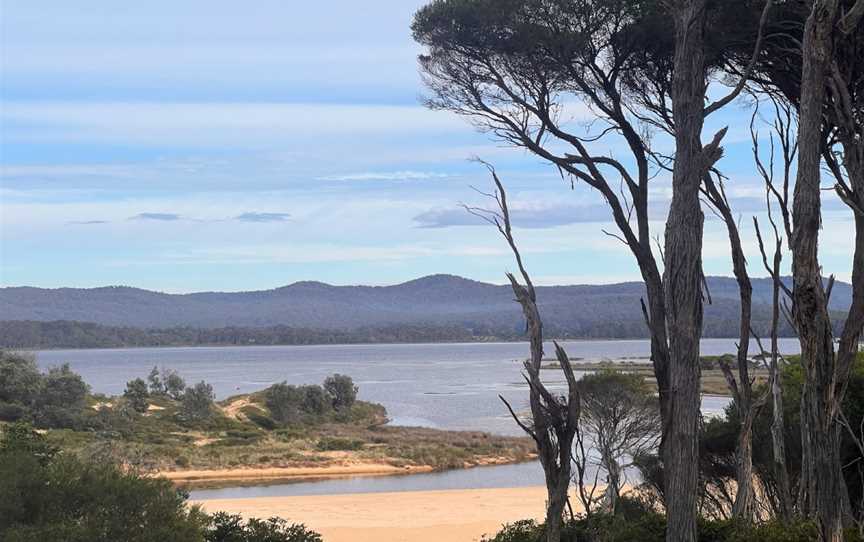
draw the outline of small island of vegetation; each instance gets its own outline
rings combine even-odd
[[[183,483],[235,484],[264,479],[359,474],[387,474],[448,469],[525,461],[534,457],[531,442],[525,438],[495,436],[480,432],[460,432],[388,425],[385,407],[357,399],[358,389],[349,376],[333,374],[320,385],[296,386],[281,382],[254,393],[235,396],[216,402],[211,385],[203,382],[188,386],[176,372],[154,368],[147,377],[129,381],[123,395],[114,397],[91,393],[88,385],[66,365],[41,373],[31,355],[2,351],[0,359],[0,423],[27,422],[44,434],[46,443],[82,458],[103,457],[147,475],[158,474]]]

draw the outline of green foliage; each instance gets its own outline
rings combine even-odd
[[[142,378],[137,378],[128,382],[124,391],[124,397],[135,412],[143,413],[147,411],[149,406],[149,393],[147,384]]]
[[[0,402],[0,421],[13,422],[20,420],[25,417],[28,411],[27,408],[22,405],[14,403],[4,403]]]
[[[156,396],[161,395],[165,393],[165,389],[158,369],[155,365],[147,377],[147,380],[150,394]]]
[[[700,472],[703,483],[717,488],[735,478],[735,451],[739,420],[735,404],[729,404],[723,418],[706,419],[700,440]],[[786,456],[793,485],[797,484],[797,477],[800,472],[801,456],[800,402],[804,379],[804,372],[798,356],[790,356],[782,369],[781,378],[784,406]],[[754,470],[764,484],[773,488],[776,482],[773,460],[773,450],[770,430],[773,416],[772,405],[770,400],[754,422],[753,437],[753,454]],[[851,372],[842,406],[852,428],[859,428],[864,420],[864,355],[859,355]],[[859,510],[864,500],[862,485],[864,481],[864,472],[856,468],[848,468],[843,471],[853,509]],[[860,452],[851,439],[846,429],[841,432],[841,464],[854,464],[860,460]],[[659,488],[659,478],[643,470],[643,478],[654,481],[655,488]],[[756,393],[760,393],[763,388],[758,386]]]
[[[185,496],[178,492],[168,480],[144,478],[130,472],[124,472],[109,462],[84,462],[72,456],[45,454],[45,447],[22,427],[10,433],[5,431],[0,446],[0,539],[9,542],[40,542],[48,540],[62,540],[66,542],[113,542],[119,540],[131,542],[192,542],[202,540],[203,513],[185,507]]]
[[[304,395],[298,387],[283,382],[275,384],[266,390],[265,395],[266,406],[270,411],[273,419],[283,424],[287,425],[299,422],[301,418]]]
[[[39,463],[45,465],[53,459],[59,450],[48,443],[44,436],[35,431],[30,424],[23,423],[14,423],[4,427],[0,444],[0,457],[9,457],[13,454],[23,453],[35,458]]]
[[[31,406],[40,391],[43,383],[41,374],[36,364],[35,357],[31,355],[0,350],[0,403],[7,403]]]
[[[80,376],[72,371],[66,363],[58,368],[51,368],[48,373],[43,376],[41,389],[32,412],[33,419],[40,427],[55,428],[67,428],[80,427],[83,423],[83,412],[86,407],[86,400],[89,388]]]
[[[308,529],[303,524],[291,524],[280,518],[271,518],[266,520],[252,519],[244,522],[241,516],[219,512],[211,516],[205,538],[205,542],[323,542],[321,536],[317,533]]]
[[[664,516],[647,510],[643,510],[629,517],[597,514],[574,521],[566,522],[562,530],[561,542],[664,542],[666,523]],[[813,524],[809,522],[799,522],[786,525],[779,522],[770,522],[753,526],[739,524],[729,521],[703,521],[699,523],[699,542],[810,542],[818,538],[818,533]],[[493,537],[484,537],[481,542],[536,542],[543,539],[544,526],[532,520],[523,520],[505,526]]]
[[[214,394],[212,386],[202,381],[193,386],[186,388],[181,401],[181,411],[184,418],[191,421],[197,421],[206,420],[212,417],[213,413]]]
[[[163,370],[162,381],[165,392],[168,396],[175,400],[180,400],[182,397],[186,387],[184,379],[178,375],[175,371],[171,370],[166,373]]]
[[[303,394],[303,400],[302,409],[307,413],[320,416],[326,413],[331,407],[330,399],[321,386],[315,385],[310,386],[304,386],[301,390]]]
[[[177,490],[167,479],[144,477],[118,467],[104,456],[88,461],[61,454],[47,444],[43,437],[24,424],[15,424],[4,429],[0,443],[0,540],[7,542],[40,542],[58,540],[66,542],[269,542],[322,542],[320,535],[299,524],[291,524],[279,518],[243,521],[240,517],[221,513],[208,517],[197,508],[187,506],[185,493]]]
[[[276,430],[279,425],[274,419],[266,415],[261,409],[254,407],[246,407],[240,411],[252,422],[263,429],[270,431]]]
[[[317,443],[316,448],[320,451],[352,451],[361,449],[365,443],[361,440],[336,437],[322,437]]]
[[[330,397],[334,408],[338,410],[349,408],[355,403],[359,388],[355,386],[351,377],[346,375],[335,374],[326,378],[324,382],[324,389]]]

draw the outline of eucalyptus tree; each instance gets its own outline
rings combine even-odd
[[[553,165],[573,184],[581,181],[602,194],[618,231],[610,234],[623,242],[635,258],[646,287],[642,308],[651,335],[651,356],[658,385],[663,427],[661,447],[665,471],[669,540],[695,541],[700,389],[699,343],[702,327],[702,242],[703,220],[699,197],[702,180],[722,155],[721,142],[726,130],[719,131],[708,144],[701,143],[704,118],[732,101],[744,87],[743,81],[719,101],[705,105],[710,62],[706,61],[707,0],[644,1],[621,0],[437,0],[418,11],[413,24],[414,38],[428,49],[419,59],[424,79],[432,94],[426,105],[464,115],[497,138],[530,151]],[[649,222],[648,187],[654,173],[650,163],[659,155],[651,147],[651,128],[660,128],[675,139],[672,173],[673,194],[665,232],[663,275],[653,252]],[[575,130],[572,115],[576,104],[588,106],[595,130]],[[598,141],[608,145],[614,140],[624,143],[625,159],[596,152]],[[645,55],[645,38],[669,45],[655,56]]]
[[[793,286],[788,294],[792,302],[792,316],[800,342],[806,376],[801,405],[803,458],[798,508],[803,514],[817,517],[824,540],[841,540],[843,516],[849,510],[840,462],[838,416],[864,320],[864,166],[864,25],[860,24],[864,11],[863,0],[813,0],[805,2],[783,2],[768,27],[765,55],[759,60],[753,74],[756,89],[785,101],[796,110],[798,155],[792,204],[783,203],[792,257]],[[852,211],[854,222],[852,277],[853,298],[836,346],[828,304],[833,277],[825,281],[818,255],[822,215],[823,165],[833,179],[835,193]],[[742,65],[741,52],[731,48],[727,64],[732,73]],[[748,2],[728,2],[725,7],[740,14],[752,9]]]

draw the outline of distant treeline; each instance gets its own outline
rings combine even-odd
[[[62,320],[45,322],[37,321],[0,321],[0,348],[24,349],[141,347],[213,345],[239,346],[244,345],[288,345],[458,342],[509,341],[524,339],[523,328],[503,329],[489,325],[459,324],[448,326],[403,324],[394,326],[345,330],[321,330],[281,326],[259,327],[229,327],[209,329],[186,327],[151,329],[100,325],[94,323]],[[628,339],[645,337],[644,325],[631,321],[611,324],[607,323],[576,330],[560,329],[554,326],[547,327],[547,337],[559,339]],[[706,319],[704,337],[730,337],[736,334],[737,319]],[[761,334],[769,323],[756,320],[755,330]],[[790,327],[784,322],[781,331],[781,336],[792,336]]]
[[[148,329],[108,326],[85,322],[67,321],[0,321],[0,347],[13,349],[145,347],[207,345],[302,345],[325,344],[381,343],[439,342],[457,341],[504,340],[518,337],[484,336],[480,331],[458,326],[447,327],[414,325],[404,325],[382,328],[339,331],[306,329],[278,326],[255,328],[230,327],[214,329],[202,329],[187,327],[178,327],[162,329]]]

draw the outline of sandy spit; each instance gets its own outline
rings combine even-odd
[[[409,466],[399,467],[385,464],[365,463],[355,463],[348,465],[335,465],[323,467],[277,467],[198,470],[165,471],[153,473],[150,475],[164,477],[176,482],[185,482],[206,481],[211,482],[230,481],[234,482],[245,481],[276,480],[281,479],[338,477],[362,475],[387,475],[420,473],[433,471],[432,467],[426,466]]]

